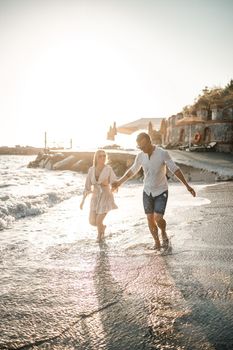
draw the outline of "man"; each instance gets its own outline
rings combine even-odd
[[[119,180],[113,183],[113,188],[117,188],[126,181],[138,172],[142,166],[144,173],[143,204],[145,213],[147,217],[148,225],[150,231],[155,241],[155,249],[160,250],[161,247],[167,248],[169,242],[166,231],[166,222],[163,216],[165,212],[168,196],[168,187],[166,175],[166,165],[173,174],[184,184],[189,192],[195,197],[196,193],[192,187],[190,187],[180,169],[174,162],[167,151],[152,144],[149,134],[142,132],[137,137],[137,147],[142,151],[136,157],[134,163]],[[162,241],[162,245],[161,245],[158,234],[158,227],[161,231]]]

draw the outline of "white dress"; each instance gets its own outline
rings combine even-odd
[[[103,214],[113,209],[117,209],[118,208],[115,203],[113,194],[111,191],[110,184],[117,180],[117,178],[113,170],[110,165],[105,165],[100,174],[98,180],[96,179],[95,172],[95,166],[90,167],[86,178],[84,194],[92,192],[92,195],[90,205],[90,211],[94,211],[97,214]]]

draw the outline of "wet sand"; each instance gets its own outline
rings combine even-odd
[[[210,199],[210,204],[195,208],[184,212],[184,217],[186,224],[179,233],[183,241],[183,253],[166,257],[166,267],[181,298],[186,312],[175,320],[173,329],[181,345],[186,349],[233,349],[233,315],[232,311],[233,303],[233,267],[232,263],[233,259],[233,182],[223,183],[216,186],[208,186],[199,194]],[[179,212],[178,214],[182,221],[182,214]]]
[[[168,234],[171,239],[171,250],[166,254],[158,254],[152,249],[153,243],[146,226],[144,214],[138,209],[141,189],[132,188],[133,194],[129,195],[123,191],[118,195],[122,205],[122,217],[120,223],[114,214],[110,217],[113,231],[108,233],[105,242],[99,246],[94,240],[81,242],[81,237],[70,237],[63,242],[54,235],[46,239],[46,226],[35,225],[38,232],[25,233],[25,245],[23,239],[6,252],[2,251],[2,285],[1,294],[0,349],[79,349],[83,350],[100,349],[220,349],[233,349],[233,280],[232,276],[233,242],[233,183],[229,182],[207,187],[198,191],[198,196],[209,198],[210,202],[201,206],[184,208],[177,203],[177,207],[168,208]],[[77,198],[70,202],[70,215],[67,225],[73,225],[71,218],[75,217],[78,204]],[[62,226],[65,212],[62,207],[55,226]],[[126,241],[122,240],[123,235],[130,235]],[[37,246],[32,246],[28,243],[38,241]],[[113,232],[116,226],[118,234]],[[17,255],[13,250],[18,249]]]

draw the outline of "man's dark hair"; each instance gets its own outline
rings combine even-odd
[[[138,135],[136,141],[139,142],[141,142],[141,140],[146,139],[148,142],[152,140],[151,139],[149,135],[150,134],[148,134],[144,132],[143,132],[139,134]]]

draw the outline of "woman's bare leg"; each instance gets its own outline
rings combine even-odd
[[[97,226],[96,220],[97,216],[96,212],[91,210],[89,214],[89,221],[90,225],[95,226]]]
[[[106,230],[106,225],[103,224],[103,221],[106,216],[107,213],[103,213],[105,214],[97,214],[96,219],[97,230],[98,232],[97,240],[100,241],[104,238],[105,228]]]

